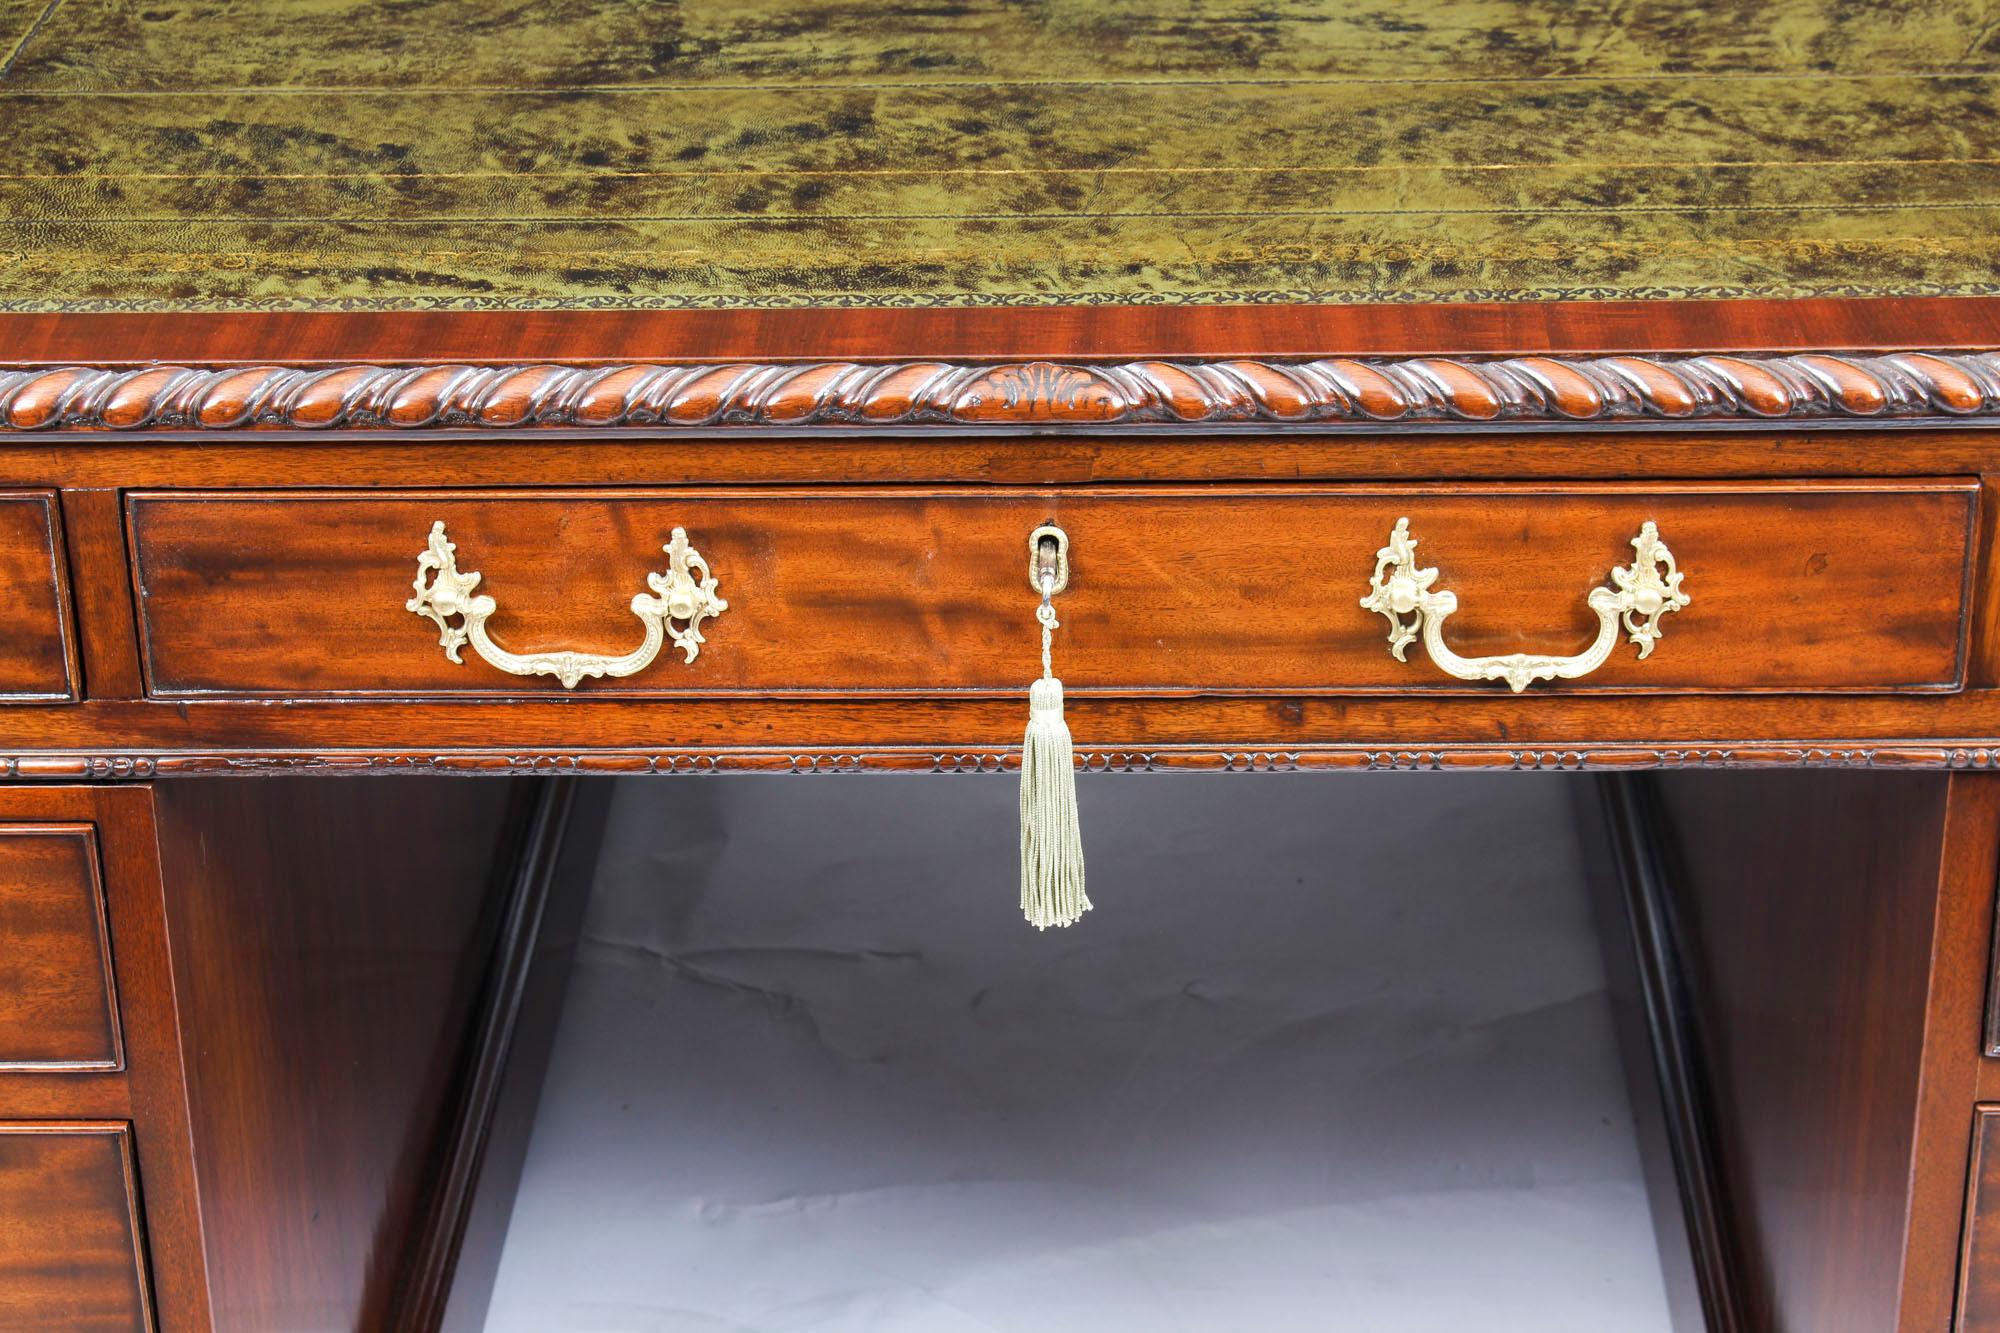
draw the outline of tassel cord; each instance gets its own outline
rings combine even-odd
[[[1052,632],[1059,624],[1053,606],[1054,575],[1050,572],[1044,572],[1041,577],[1042,600],[1036,614],[1041,627],[1041,650],[1042,680],[1052,679]]]
[[[1062,687],[1052,668],[1052,633],[1059,626],[1053,606],[1053,574],[1041,575],[1042,601],[1035,614],[1042,628],[1042,676],[1030,689],[1030,717],[1023,745],[1021,795],[1022,910],[1037,930],[1071,925],[1092,907],[1085,892],[1085,875],[1074,788],[1073,744],[1064,717]]]

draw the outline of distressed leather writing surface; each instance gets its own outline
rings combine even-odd
[[[1995,293],[2000,132],[1993,94],[2000,39],[1978,0],[1859,5],[1817,0],[1574,4],[1567,0],[1428,0],[1392,6],[1319,0],[1110,3],[717,3],[221,0],[214,3],[0,0],[0,309],[587,307],[1432,300]]]

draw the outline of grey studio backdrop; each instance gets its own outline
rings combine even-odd
[[[1015,784],[1003,778],[634,780],[620,786],[494,1295],[488,1327],[503,1333],[789,1330],[1075,1333],[1331,1330],[1669,1333],[1667,1309],[1565,777],[1404,775],[1085,777],[1078,782],[1095,909],[1073,930],[1037,934],[1017,914]]]

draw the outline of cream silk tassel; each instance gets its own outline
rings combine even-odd
[[[1072,739],[1063,716],[1063,684],[1053,676],[1051,655],[1052,633],[1058,624],[1052,605],[1053,575],[1042,575],[1043,600],[1036,616],[1042,627],[1042,677],[1030,686],[1030,715],[1023,743],[1020,797],[1021,837],[1021,905],[1026,919],[1038,929],[1073,925],[1092,906],[1085,892],[1085,873],[1075,792]]]

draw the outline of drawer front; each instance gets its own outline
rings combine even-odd
[[[1625,643],[1589,678],[1536,689],[1865,691],[1955,688],[1961,678],[1977,487],[1944,482],[1537,486],[536,492],[138,493],[127,504],[152,694],[562,694],[555,678],[509,676],[465,650],[463,665],[447,661],[436,626],[405,608],[433,523],[444,522],[460,572],[479,571],[492,639],[512,653],[626,653],[643,637],[630,603],[669,562],[661,547],[679,526],[711,568],[729,608],[702,626],[707,641],[691,664],[672,648],[630,679],[582,680],[580,692],[641,694],[1018,692],[1039,669],[1027,537],[1042,522],[1060,523],[1071,539],[1072,584],[1061,598],[1060,670],[1072,691],[1132,694],[1494,690],[1447,676],[1414,647],[1404,663],[1390,656],[1385,617],[1359,605],[1396,519],[1408,515],[1421,559],[1459,599],[1446,635],[1457,654],[1577,653],[1596,636],[1600,619],[1585,597],[1634,560],[1633,538],[1649,520],[1677,558],[1691,604],[1663,621],[1664,638],[1644,661]]]
[[[0,824],[0,981],[0,1070],[118,1069],[123,1063],[101,873],[96,853],[95,830],[88,824],[45,825]]]
[[[16,1333],[59,1329],[71,1333],[129,1333],[153,1328],[145,1261],[140,1238],[129,1129],[120,1123],[0,1122],[0,1327]]]
[[[48,491],[0,491],[0,702],[64,701],[79,697],[66,564],[55,494]]]
[[[1954,1326],[1960,1333],[2000,1333],[2000,1106],[1986,1105],[1976,1110],[1957,1315]]]

